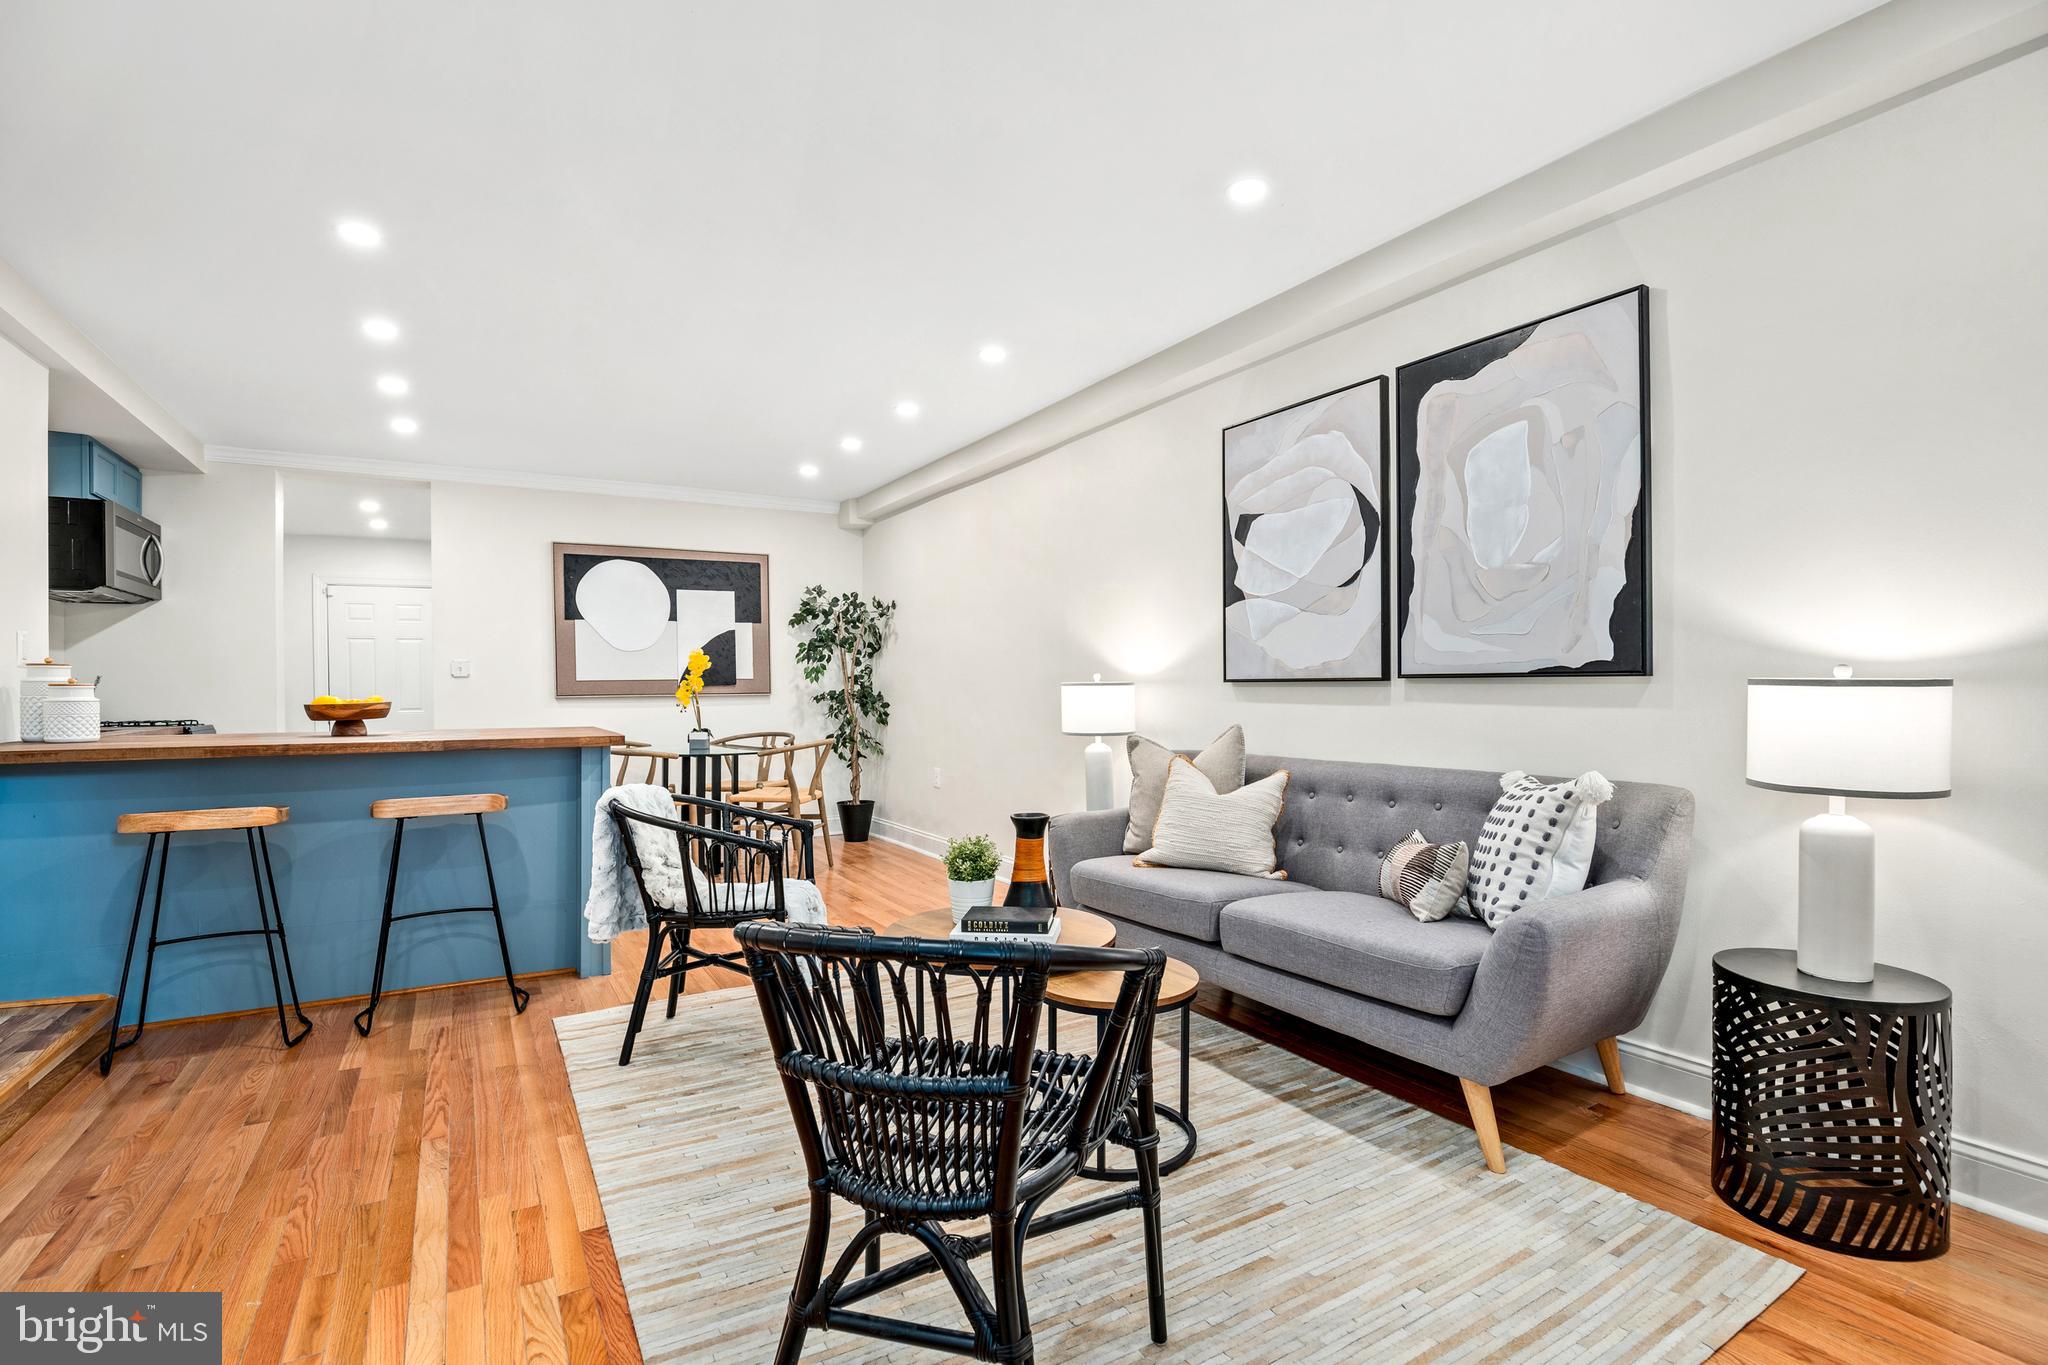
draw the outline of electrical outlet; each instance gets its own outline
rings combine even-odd
[[[942,772],[939,767],[933,766],[930,772],[930,783],[933,788],[940,788],[942,785]]]
[[[17,643],[16,652],[17,662],[28,662],[28,647],[29,633],[26,629],[17,630]]]
[[[467,659],[455,659],[450,661],[449,670],[451,678],[465,679],[471,677],[471,661]]]

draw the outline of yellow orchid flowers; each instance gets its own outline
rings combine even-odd
[[[675,695],[679,705],[693,707],[706,687],[705,676],[711,666],[711,659],[703,650],[695,649],[689,655],[684,676],[680,680]]]

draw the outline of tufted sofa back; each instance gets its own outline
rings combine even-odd
[[[1284,809],[1274,832],[1279,863],[1291,879],[1320,889],[1377,892],[1381,861],[1396,843],[1418,829],[1430,842],[1475,841],[1501,789],[1496,772],[1250,755],[1246,764],[1246,781],[1257,781],[1284,767],[1290,774]],[[1614,798],[1601,806],[1590,885],[1627,877],[1655,881],[1670,852],[1666,842],[1685,833],[1692,797],[1680,787],[1616,781]],[[1682,875],[1683,848],[1677,866]]]

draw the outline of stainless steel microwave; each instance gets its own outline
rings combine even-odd
[[[96,498],[50,497],[49,502],[49,596],[56,601],[102,603],[148,603],[162,597],[163,555],[159,525],[118,503]]]

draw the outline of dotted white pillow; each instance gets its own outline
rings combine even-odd
[[[1498,929],[1511,915],[1551,897],[1569,895],[1585,888],[1594,849],[1598,805],[1612,798],[1612,785],[1596,771],[1563,783],[1547,784],[1516,770],[1501,777],[1503,793],[1490,812],[1471,854],[1467,901],[1456,911],[1482,920],[1491,929]]]

